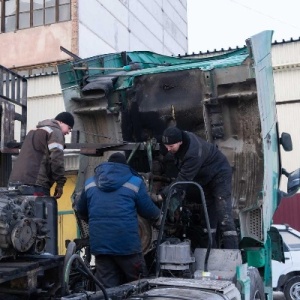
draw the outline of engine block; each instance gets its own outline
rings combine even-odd
[[[23,195],[7,190],[0,190],[0,259],[7,257],[15,256],[20,253],[40,254],[46,250],[47,241],[51,238],[53,231],[47,221],[48,216],[47,205],[49,198],[53,201],[50,197],[39,197],[28,195]],[[57,235],[54,229],[54,237]],[[57,224],[53,226],[56,228]]]

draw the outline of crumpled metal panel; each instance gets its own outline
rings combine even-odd
[[[185,70],[180,72],[175,72],[156,74],[149,76],[143,76],[136,78],[134,88],[130,90],[132,97],[127,97],[126,102],[123,104],[121,124],[123,140],[129,142],[141,142],[154,137],[159,140],[162,133],[168,122],[175,118],[177,122],[183,130],[191,130],[195,131],[198,128],[203,128],[203,91],[201,83],[203,72],[200,70]]]

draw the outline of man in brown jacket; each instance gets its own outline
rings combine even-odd
[[[54,196],[57,199],[61,197],[63,192],[63,187],[66,181],[64,163],[64,152],[65,140],[64,136],[70,133],[74,125],[74,119],[71,113],[67,112],[61,112],[54,119],[50,119],[39,122],[36,129],[30,131],[26,136],[17,159],[15,163],[9,179],[9,187],[15,187],[23,185],[30,186],[33,193],[40,195],[50,195],[50,189],[55,182],[56,184]]]

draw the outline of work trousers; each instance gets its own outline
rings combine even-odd
[[[142,253],[136,253],[138,254],[126,255],[96,255],[96,261],[95,259],[96,267],[96,278],[102,283],[105,288],[109,288],[113,287],[129,282],[134,281],[147,276],[147,270],[144,258]]]
[[[238,238],[232,212],[231,189],[231,174],[228,174],[213,180],[203,188],[205,196],[209,219],[212,236],[213,247],[216,247],[216,232],[218,227],[220,233],[220,238],[222,242],[222,247],[225,249],[238,249]],[[201,246],[207,245],[208,236],[207,235],[207,227],[204,219],[202,219],[202,227],[204,231],[204,237],[202,241]]]

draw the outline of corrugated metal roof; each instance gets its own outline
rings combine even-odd
[[[27,93],[28,99],[35,97],[51,95],[61,94],[61,89],[59,81],[58,76],[57,74],[53,74],[52,76],[38,76],[28,77],[28,95]]]
[[[279,102],[296,100],[300,100],[300,67],[298,68],[280,69],[274,70],[273,74],[274,76],[275,89],[276,101]],[[300,55],[299,57],[299,63],[300,61]],[[299,52],[300,54],[300,50],[299,48]]]
[[[296,67],[300,67],[300,40],[294,42],[277,44],[273,44],[272,49],[272,63],[273,67],[275,70],[279,68],[287,68],[291,67],[292,68]]]
[[[300,112],[300,84],[300,40],[296,41],[297,42],[291,41],[288,43],[284,42],[279,44],[273,44],[272,49],[272,58],[274,73],[275,92],[277,104],[277,109],[279,128],[280,132],[287,132],[291,134],[293,145],[293,151],[289,152],[281,151],[282,157],[282,166],[289,172],[293,171],[300,166],[300,133],[299,128],[300,124],[299,120]],[[274,223],[281,224],[286,223],[290,225],[295,229],[300,230],[300,221],[299,217],[300,205],[300,195],[296,194],[295,196],[286,199],[282,199],[281,203],[274,215],[273,219]],[[288,178],[282,177],[280,188],[286,192],[287,179]]]
[[[277,105],[278,123],[279,128],[280,132],[285,132],[290,133],[293,143],[293,151],[289,152],[281,151],[282,157],[282,164],[285,169],[289,172],[293,171],[300,167],[300,133],[299,129],[300,103],[288,103],[290,104]]]
[[[57,74],[53,74],[50,76],[38,76],[28,77],[28,91],[27,114],[27,132],[32,129],[36,127],[37,123],[42,120],[54,118],[58,113],[65,110],[63,98],[61,93],[61,89],[58,76]],[[74,170],[78,170],[79,167],[78,156],[77,154],[66,154],[65,161],[65,167],[67,171]],[[20,127],[17,121],[16,123],[15,136],[19,136]],[[72,136],[66,135],[66,142],[69,143]]]
[[[65,153],[65,167],[66,171],[78,171],[79,167],[79,154],[71,154]]]
[[[52,74],[51,76],[47,75],[48,76],[38,76],[28,77],[28,92],[27,96],[28,100],[27,115],[27,131],[35,127],[38,122],[42,120],[47,119],[53,118],[62,111],[65,111],[65,108],[60,85],[58,74]]]
[[[46,119],[50,119],[55,117],[58,113],[65,110],[64,101],[61,93],[51,94],[47,95],[43,94],[43,90],[42,86],[49,86],[49,91],[54,84],[50,84],[59,79],[56,75],[55,78],[50,79],[50,77],[41,77],[39,81],[33,82],[33,87],[31,85],[31,80],[28,80],[28,86],[31,86],[30,88],[32,92],[28,93],[27,112],[27,132],[33,128],[35,128],[39,121]],[[18,137],[20,129],[19,122],[15,121],[15,137]],[[20,114],[20,108],[16,106],[16,111]],[[37,86],[40,84],[40,87]]]
[[[65,111],[64,103],[63,100],[62,95],[56,95],[45,96],[33,97],[35,98],[30,97],[28,98],[27,117],[27,131],[35,127],[39,121],[46,119],[51,119],[55,117],[59,113],[62,111]]]
[[[236,45],[238,46],[229,47],[228,49],[220,48],[222,49],[207,50],[203,51],[205,50],[200,51],[197,53],[194,52],[190,54],[186,53],[181,57],[185,57],[189,58],[209,55],[209,56],[213,55],[217,55],[231,51],[235,49],[240,49],[245,47],[245,45],[239,45],[241,46]],[[300,37],[294,38],[291,37],[289,40],[284,40],[284,39],[280,41],[275,40],[272,44],[272,48],[275,45],[284,45],[284,47],[290,43],[299,42],[300,42]],[[180,57],[181,55],[179,54],[178,56]]]

